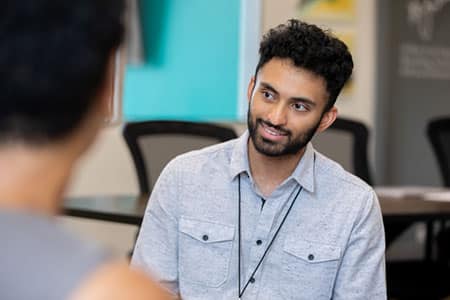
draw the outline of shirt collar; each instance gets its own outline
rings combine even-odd
[[[299,163],[296,168],[292,174],[289,178],[292,178],[298,182],[302,187],[310,192],[314,192],[314,173],[315,155],[315,151],[311,143],[308,143],[305,151]]]
[[[314,173],[315,155],[315,151],[311,143],[308,143],[305,151],[299,163],[294,171],[287,180],[292,179],[296,180],[302,187],[310,192],[314,192]],[[251,176],[248,158],[248,144],[249,134],[247,129],[238,139],[233,149],[230,164],[230,171],[231,179],[233,179],[240,174],[244,172]]]
[[[250,170],[248,158],[248,153],[247,151],[249,134],[247,129],[238,139],[233,148],[232,153],[230,164],[230,171],[231,179],[234,179],[238,175],[246,171],[250,177]]]

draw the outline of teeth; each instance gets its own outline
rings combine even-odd
[[[266,132],[267,130],[270,134],[275,135],[280,135],[278,133],[271,130],[267,128],[266,127]]]
[[[264,125],[264,129],[269,133],[273,135],[280,136],[281,134],[279,132],[271,130],[271,129],[265,126]]]

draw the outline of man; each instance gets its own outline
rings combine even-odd
[[[286,25],[281,25],[265,34],[260,46],[260,59],[254,76],[248,85],[248,133],[235,140],[179,156],[170,163],[161,174],[151,196],[134,254],[132,264],[145,267],[172,291],[187,299],[385,299],[384,231],[378,201],[373,191],[368,185],[316,151],[309,142],[315,133],[322,132],[336,120],[337,110],[334,106],[337,96],[352,72],[353,62],[347,47],[340,41],[317,27],[291,19]]]
[[[121,22],[123,6],[122,0],[79,0],[71,1],[49,0],[9,0],[2,2],[0,13],[0,91],[0,241],[0,300],[35,300],[166,299],[162,292],[144,274],[129,270],[126,263],[112,261],[101,249],[85,244],[68,234],[57,225],[53,215],[60,210],[62,194],[75,163],[90,144],[103,124],[106,115],[112,82],[111,64],[121,41],[123,27]]]

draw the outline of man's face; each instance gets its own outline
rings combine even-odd
[[[298,154],[312,138],[316,131],[323,131],[332,123],[322,122],[323,116],[326,121],[330,113],[335,115],[335,108],[328,112],[324,112],[328,98],[325,82],[322,78],[304,69],[296,67],[287,59],[273,58],[259,70],[256,81],[252,80],[249,85],[248,96],[250,103],[248,113],[248,125],[251,141],[258,152],[265,155],[275,157]]]

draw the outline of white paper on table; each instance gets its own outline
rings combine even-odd
[[[450,202],[450,190],[448,189],[437,192],[431,192],[425,193],[423,197],[425,200],[434,201],[446,202]]]
[[[378,186],[373,188],[377,195],[381,197],[402,198],[408,196],[423,196],[428,193],[432,193],[436,192],[449,191],[445,189],[440,187],[420,186]]]

